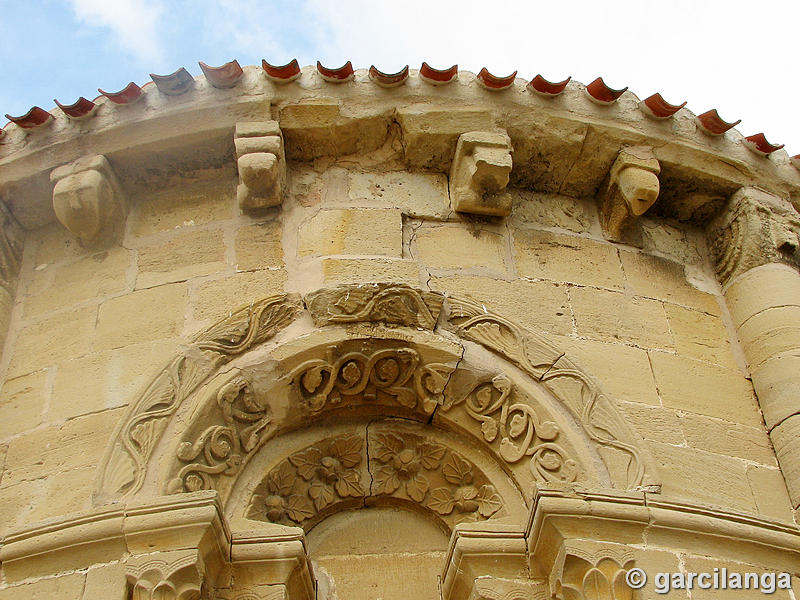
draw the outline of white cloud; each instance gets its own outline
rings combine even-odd
[[[92,27],[108,28],[115,37],[115,41],[121,49],[129,53],[147,67],[152,68],[163,62],[163,49],[157,34],[159,21],[166,16],[166,10],[160,0],[69,0],[77,19]]]

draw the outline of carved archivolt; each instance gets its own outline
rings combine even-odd
[[[269,373],[260,375],[259,366],[236,367],[218,389],[203,388],[206,408],[183,409],[176,421],[176,412],[185,399],[224,365],[275,335],[302,312],[299,297],[277,296],[252,304],[203,332],[156,377],[122,423],[100,469],[99,498],[131,496],[141,488],[157,442],[169,425],[178,442],[165,462],[167,489],[170,493],[208,489],[229,490],[245,464],[268,440],[326,418],[329,413],[402,417],[447,428],[465,430],[517,478],[527,465],[526,482],[608,481],[608,476],[589,476],[601,461],[587,458],[587,447],[618,452],[626,459],[627,473],[611,477],[613,485],[629,489],[654,484],[652,462],[614,405],[580,369],[538,335],[488,311],[478,302],[448,298],[447,318],[440,325],[508,360],[549,393],[573,416],[557,416],[498,369],[476,372],[453,351],[458,346],[440,335],[423,331],[435,327],[444,298],[435,293],[384,284],[364,286],[344,286],[310,295],[305,301],[317,323],[348,325],[374,321],[420,329],[413,335],[439,342],[424,347],[409,341],[412,333],[346,335],[337,342],[329,335],[316,346],[299,345],[279,360],[269,359]],[[420,504],[451,521],[487,518],[497,511],[495,493],[475,469],[462,468],[466,459],[452,448],[428,446],[389,432],[382,439],[371,440],[363,463],[353,462],[359,450],[355,440],[327,440],[304,451],[321,461],[312,468],[303,464],[305,454],[288,456],[272,469],[259,487],[259,513],[264,520],[299,524],[315,519],[330,504],[385,495]],[[369,465],[370,485],[352,474]],[[576,445],[575,434],[587,440]]]
[[[484,520],[498,513],[504,504],[502,499],[483,471],[459,453],[431,439],[405,432],[369,432],[364,435],[346,434],[323,440],[290,455],[271,470],[256,488],[247,508],[248,518],[290,525],[298,525],[308,529],[341,505],[351,507],[371,503],[399,502],[419,506],[436,514],[450,527],[462,522]]]

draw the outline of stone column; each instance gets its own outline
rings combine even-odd
[[[710,225],[708,231],[710,246],[716,262],[717,275],[723,287],[725,297],[747,359],[754,387],[794,508],[800,507],[800,271],[800,238],[800,216],[788,201],[755,188],[743,188],[734,194],[723,211]]]

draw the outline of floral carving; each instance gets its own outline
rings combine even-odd
[[[432,490],[428,505],[441,515],[448,515],[455,511],[460,514],[468,515],[473,514],[477,511],[482,517],[489,517],[498,511],[502,505],[502,500],[492,485],[482,485],[478,488],[474,483],[474,479],[472,466],[452,452],[441,470],[445,480],[457,488],[442,487]]]
[[[213,488],[215,475],[236,475],[242,464],[244,456],[257,447],[272,419],[269,408],[259,404],[245,380],[238,378],[223,386],[217,393],[217,401],[224,424],[216,424],[206,428],[194,442],[184,442],[179,446],[176,454],[179,460],[188,464],[181,469],[176,479],[172,482],[170,491],[195,491]]]
[[[165,429],[167,423],[183,400],[194,391],[199,383],[216,369],[251,347],[268,339],[295,319],[300,310],[299,296],[280,295],[266,298],[237,311],[197,336],[188,349],[173,359],[153,380],[139,399],[134,403],[115,435],[115,439],[103,460],[98,486],[100,497],[130,496],[140,489],[144,481],[146,465],[153,448]]]
[[[491,444],[500,438],[499,453],[506,462],[515,463],[527,456],[531,457],[529,465],[534,476],[540,481],[574,481],[579,473],[577,461],[567,457],[563,448],[556,442],[560,432],[558,426],[553,421],[541,421],[533,408],[527,403],[512,401],[513,385],[504,375],[498,375],[489,382],[480,383],[461,400],[451,404],[445,404],[443,410],[450,410],[453,405],[463,402],[465,410],[472,418],[481,423],[481,429],[484,439]]]
[[[626,572],[634,566],[633,554],[625,550],[617,551],[616,547],[609,547],[607,552],[587,552],[576,548],[565,552],[562,565],[557,564],[551,577],[551,590],[553,597],[562,600],[588,600],[598,598],[613,600],[632,600],[639,596],[626,581]]]
[[[358,468],[362,461],[363,438],[349,434],[322,442],[291,455],[270,472],[258,488],[250,503],[249,517],[284,524],[302,524],[316,516],[319,511],[336,502],[350,497],[359,498],[365,495],[361,482],[361,474]]]
[[[331,323],[348,323],[366,321],[375,321],[428,329],[434,329],[442,304],[443,295],[433,292],[423,292],[404,285],[392,284],[360,284],[321,290],[308,295],[305,299],[317,326]]]
[[[415,445],[406,446],[406,442],[396,435],[380,433],[375,435],[371,456],[384,464],[375,470],[373,477],[373,492],[379,494],[391,494],[403,485],[408,496],[417,502],[422,502],[430,486],[430,480],[424,475],[424,471],[438,468],[445,453],[445,447],[425,442]]]
[[[291,375],[292,381],[296,382],[304,402],[312,412],[318,412],[329,404],[339,404],[346,400],[358,399],[388,401],[394,402],[406,408],[422,410],[426,414],[431,414],[443,400],[443,390],[453,369],[447,365],[437,363],[422,365],[419,353],[411,348],[379,349],[369,354],[361,352],[348,352],[335,359],[324,360],[320,359],[310,360],[299,366]]]

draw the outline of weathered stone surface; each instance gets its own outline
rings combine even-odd
[[[42,497],[26,515],[26,520],[30,522],[44,521],[59,516],[88,511],[91,507],[91,497],[96,469],[92,464],[91,466],[51,473],[42,481]]]
[[[603,341],[628,343],[645,348],[659,348],[671,350],[674,346],[662,303],[648,299],[632,298],[622,293],[588,288],[570,288],[569,293],[578,334]]]
[[[658,406],[651,406],[629,402],[620,403],[620,407],[624,412],[630,422],[644,439],[677,446],[686,445],[679,415],[676,411]]]
[[[299,231],[298,252],[300,256],[347,254],[380,255],[400,258],[402,253],[402,221],[400,211],[392,209],[381,209],[343,210],[322,210],[301,225]]]
[[[117,348],[134,343],[173,337],[182,332],[187,299],[187,284],[170,284],[138,291],[108,300],[100,305],[97,320],[97,337],[96,346],[97,350]]]
[[[777,466],[775,455],[772,445],[763,427],[751,427],[718,419],[701,416],[691,413],[684,413],[679,416],[684,436],[689,446],[714,453],[741,458],[771,466]]]
[[[283,292],[286,279],[286,270],[260,270],[258,271],[238,273],[232,276],[200,283],[192,295],[192,301],[193,317],[195,321],[214,321],[230,315],[240,307],[256,300]]]
[[[732,283],[725,291],[725,298],[735,325],[738,329],[749,319],[755,315],[771,307],[792,306],[800,307],[800,279],[797,275],[797,271],[785,265],[777,264],[770,264],[752,269]]]
[[[747,462],[732,458],[691,449],[653,442],[649,442],[663,479],[661,494],[665,496],[689,500],[690,498],[708,505],[719,506],[751,512],[756,510],[755,501],[746,477]]]
[[[485,270],[504,273],[506,269],[507,241],[505,237],[497,233],[481,229],[469,230],[462,226],[444,225],[430,225],[424,224],[417,229],[414,242],[416,249],[412,251],[414,256],[418,254],[423,263],[433,268]]]
[[[720,314],[719,305],[715,297],[699,290],[689,284],[686,279],[683,265],[664,258],[643,253],[620,251],[620,257],[624,272],[626,285],[638,295],[657,299],[682,305],[716,315]]]
[[[459,136],[449,178],[449,192],[452,209],[458,212],[494,216],[508,216],[511,211],[512,200],[504,191],[507,186],[512,165],[510,137],[504,132],[496,133],[481,131],[472,131]]]
[[[34,373],[13,379],[6,380],[0,391],[0,439],[4,439],[16,434],[24,432],[39,425],[43,419],[43,412],[47,402],[48,395],[46,370]]]
[[[91,351],[97,318],[97,307],[92,306],[81,308],[72,308],[26,325],[19,332],[9,368],[9,378],[39,370],[44,367],[74,357],[84,355]]]
[[[768,468],[755,465],[747,465],[747,475],[756,503],[758,513],[790,523],[793,519],[792,507],[786,487],[786,483],[780,470],[776,468]]]
[[[574,236],[562,235],[544,231],[523,230],[515,229],[513,233],[515,262],[518,274],[523,277],[548,279],[553,281],[615,289],[622,289],[624,283],[623,274],[616,248],[610,244]]]
[[[749,573],[755,573],[760,578],[763,573],[775,573],[775,569],[767,567],[760,567],[737,561],[721,559],[710,559],[706,557],[686,555],[683,562],[684,569],[688,572],[699,573],[737,573],[743,575]],[[691,591],[691,598],[699,600],[715,599],[725,595],[729,597],[734,596],[743,600],[752,600],[763,599],[765,595],[757,586],[753,586],[751,581],[748,585],[749,589],[744,589],[744,580],[741,581],[742,589],[701,589],[696,580]],[[776,584],[776,589],[768,595],[779,600],[789,600],[791,591],[778,589]]]
[[[82,600],[89,600],[93,598],[97,599],[102,598],[110,600],[124,600],[127,595],[127,583],[125,579],[124,565],[120,563],[115,563],[106,565],[93,567],[86,572],[86,580],[83,592]]]
[[[757,428],[762,427],[760,415],[750,383],[739,373],[696,360],[659,352],[650,352],[649,354],[660,396],[664,405],[672,408],[709,416]]]
[[[179,179],[161,189],[142,191],[132,197],[134,207],[129,218],[132,223],[129,231],[136,236],[142,236],[188,226],[207,224],[214,221],[228,219],[233,216],[236,181],[234,172],[217,172],[213,171],[198,177]]]
[[[660,405],[652,372],[646,351],[620,343],[608,343],[585,339],[561,338],[558,345],[583,366],[601,383],[604,389],[620,400],[653,405]]]
[[[66,261],[71,261],[85,256],[90,253],[80,245],[75,237],[59,223],[51,223],[27,234],[28,244],[35,244],[34,263],[35,267]]]
[[[588,201],[555,194],[546,194],[518,188],[508,188],[507,193],[511,196],[513,205],[511,221],[517,228],[525,225],[551,227],[569,230],[578,233],[588,233],[597,219],[595,204]]]
[[[508,316],[514,315],[518,324],[543,332],[565,335],[572,333],[572,321],[565,287],[548,282],[508,281],[486,277],[453,276],[432,278],[431,285],[434,289],[453,295],[472,298],[485,304],[487,308],[501,315]]]
[[[26,291],[24,311],[26,317],[40,314],[72,306],[79,303],[122,292],[130,287],[128,280],[128,268],[132,262],[132,253],[125,248],[115,247],[107,251],[83,258],[74,262],[57,266],[51,266],[31,274],[33,278]]]
[[[81,600],[88,597],[82,595],[85,577],[83,573],[73,573],[53,578],[43,579],[6,588],[0,588],[0,600],[48,600],[59,598]]]
[[[778,306],[756,313],[738,328],[738,336],[747,357],[750,368],[755,371],[771,358],[800,351],[800,306]]]
[[[243,226],[237,230],[235,239],[236,269],[241,270],[251,270],[283,266],[282,228],[277,221],[266,221],[266,222]]]
[[[179,233],[167,240],[162,240],[152,245],[143,247],[138,250],[138,272],[136,282],[137,289],[145,288],[173,282],[186,280],[195,277],[220,272],[226,268],[224,236],[222,230],[202,230]]]
[[[279,125],[276,121],[265,121],[261,122],[241,122],[236,125],[234,139],[240,183],[237,189],[237,197],[240,209],[247,211],[280,205],[286,189],[286,164],[283,143],[283,138]]]
[[[420,282],[420,264],[414,261],[395,259],[367,258],[362,259],[354,258],[325,258],[322,262],[323,276],[326,283],[392,282],[418,286]]]
[[[413,173],[402,171],[385,173],[355,172],[350,171],[348,175],[349,181],[349,200],[366,200],[402,210],[404,214],[416,217],[444,217],[450,211],[446,175],[438,173]]]
[[[677,351],[680,355],[718,364],[733,370],[737,368],[732,352],[727,329],[720,318],[697,311],[666,303],[664,306]]]

